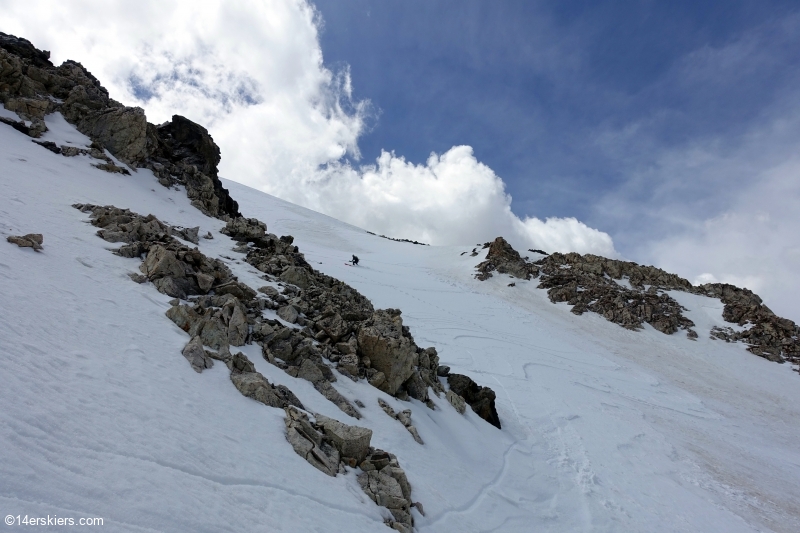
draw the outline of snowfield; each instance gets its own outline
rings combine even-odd
[[[473,279],[474,266],[485,256],[459,255],[475,246],[431,247],[392,241],[226,180],[244,215],[261,219],[277,235],[290,234],[313,267],[351,284],[380,308],[398,308],[420,347],[436,346],[443,364],[495,390],[502,431],[493,427],[469,410],[460,416],[444,398],[433,398],[436,411],[417,401],[401,402],[366,384],[341,377],[334,386],[349,399],[364,402],[362,421],[351,420],[302,379],[296,379],[264,361],[256,344],[242,349],[271,383],[287,385],[309,409],[348,423],[373,428],[373,445],[396,454],[426,515],[412,510],[419,532],[797,532],[800,526],[800,376],[790,368],[750,355],[742,346],[708,338],[712,325],[724,325],[720,301],[678,292],[670,294],[688,309],[700,337],[692,342],[681,332],[668,336],[649,328],[633,333],[590,313],[574,317],[565,304],[553,305],[534,280],[527,282],[496,274],[485,283]],[[49,152],[10,127],[0,124],[0,491],[2,515],[102,517],[108,531],[185,531],[388,532],[383,513],[359,488],[355,471],[331,479],[305,462],[284,439],[284,413],[240,395],[222,363],[198,375],[180,353],[189,337],[165,316],[170,298],[128,278],[141,262],[116,256],[72,203],[110,204],[215,235],[199,244],[202,253],[223,259],[240,279],[254,288],[266,284],[218,230],[225,224],[191,207],[184,190],[163,188],[148,169],[125,176],[96,170],[87,156],[69,158]],[[47,140],[77,146],[90,142],[56,114],[48,116]],[[378,397],[398,410],[408,408],[425,445],[418,445],[402,425],[379,409]],[[5,236],[42,232],[45,247],[41,254],[6,243]],[[344,265],[353,253],[362,259],[358,268]]]

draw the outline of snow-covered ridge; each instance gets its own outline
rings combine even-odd
[[[361,419],[351,420],[310,381],[270,363],[257,343],[236,348],[270,384],[290,389],[310,412],[370,429],[373,447],[393,452],[426,516],[411,508],[418,531],[794,531],[800,526],[796,419],[800,397],[795,376],[787,367],[750,356],[742,347],[701,337],[694,342],[649,328],[631,332],[590,314],[577,318],[563,306],[552,305],[535,282],[517,279],[513,289],[499,275],[482,282],[471,279],[475,260],[453,248],[425,247],[390,241],[231,182],[224,182],[244,214],[262,221],[276,235],[294,235],[293,242],[316,271],[348,285],[383,309],[399,309],[419,345],[436,346],[441,365],[495,389],[500,431],[467,408],[462,416],[444,396],[429,395],[433,410],[417,399],[401,400],[336,370],[335,389],[358,409]],[[142,260],[109,253],[110,246],[71,204],[113,205],[153,216],[170,227],[199,230],[178,237],[186,248],[196,236],[203,256],[222,262],[242,285],[264,289],[262,315],[296,332],[306,327],[287,323],[266,303],[298,296],[293,282],[263,280],[264,272],[246,260],[254,248],[221,233],[230,221],[208,216],[193,206],[184,183],[161,187],[153,170],[132,168],[129,176],[99,170],[88,153],[65,157],[36,145],[23,133],[0,125],[0,192],[6,200],[0,211],[2,236],[40,233],[45,237],[41,253],[4,243],[0,260],[0,436],[0,502],[9,515],[105,516],[105,526],[124,531],[261,531],[265,527],[289,531],[384,531],[388,515],[361,490],[356,469],[333,478],[308,465],[287,441],[286,413],[243,396],[232,385],[228,365],[216,364],[198,374],[181,354],[190,337],[165,316],[174,297],[157,292],[154,282],[133,283]],[[719,299],[671,291],[699,331],[726,324]],[[409,408],[421,445],[400,418],[387,416],[380,399],[397,414]],[[49,133],[55,134],[58,113],[42,116]],[[355,252],[362,260],[359,268],[343,264]],[[308,421],[324,432],[324,417]],[[67,124],[64,131],[76,139],[80,134]],[[56,136],[48,140],[62,147],[66,141]]]
[[[779,317],[763,304],[761,298],[749,290],[726,284],[717,283],[694,286],[687,280],[654,267],[592,255],[554,253],[530,263],[524,258],[501,237],[483,246],[488,249],[486,259],[477,266],[476,279],[487,280],[494,271],[522,279],[540,278],[539,288],[547,289],[550,302],[567,302],[573,314],[580,315],[588,311],[600,314],[610,321],[632,330],[641,329],[645,322],[664,334],[672,334],[681,329],[687,331],[687,338],[694,340],[699,334],[692,328],[696,325],[682,313],[687,309],[671,296],[671,292],[678,291],[719,299],[724,305],[723,319],[734,326],[714,326],[707,332],[715,339],[746,343],[748,351],[775,362],[800,365],[800,327],[791,320]]]

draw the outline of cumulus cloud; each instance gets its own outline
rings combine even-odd
[[[572,218],[556,219],[517,218],[510,209],[511,201],[500,178],[491,169],[477,161],[469,146],[457,146],[440,155],[434,154],[423,164],[414,164],[393,153],[385,151],[374,164],[356,165],[360,158],[357,142],[372,112],[369,101],[354,101],[348,70],[333,72],[325,67],[318,37],[321,20],[312,5],[302,0],[178,1],[78,1],[66,3],[2,0],[3,30],[31,39],[38,47],[51,49],[55,63],[69,58],[79,60],[107,85],[113,97],[126,104],[143,106],[150,122],[161,123],[177,112],[206,126],[222,149],[221,175],[376,232],[438,244],[469,244],[503,235],[522,248],[533,246],[550,251],[576,251],[615,255],[611,237]]]

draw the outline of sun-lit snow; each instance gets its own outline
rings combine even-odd
[[[535,280],[511,282],[501,274],[481,283],[471,276],[482,256],[459,255],[468,248],[418,246],[375,237],[362,230],[229,181],[225,183],[244,214],[264,220],[273,234],[291,234],[314,268],[350,283],[380,307],[400,308],[419,346],[436,346],[443,363],[496,391],[502,432],[469,411],[462,417],[443,399],[434,398],[435,412],[417,401],[399,402],[365,383],[342,378],[334,385],[347,398],[364,402],[362,421],[351,420],[304,381],[295,379],[263,360],[256,345],[242,349],[271,382],[288,385],[309,409],[374,430],[373,445],[396,453],[427,516],[413,510],[419,532],[714,531],[800,531],[800,377],[788,367],[750,355],[742,346],[708,338],[710,326],[723,325],[719,300],[671,292],[687,309],[701,336],[693,342],[680,333],[668,337],[650,328],[633,333],[594,315],[573,316],[565,304],[552,305]],[[359,488],[354,474],[330,478],[304,462],[284,439],[283,413],[238,394],[221,363],[197,375],[179,353],[189,337],[164,316],[170,298],[127,278],[140,261],[115,256],[73,203],[111,204],[158,217],[164,222],[213,232],[214,240],[200,240],[202,252],[225,259],[242,281],[256,287],[266,284],[218,230],[224,225],[191,207],[183,190],[164,189],[146,169],[124,176],[93,169],[87,156],[68,158],[51,153],[12,128],[0,125],[0,406],[0,509],[6,514],[102,517],[111,531],[386,531],[380,510]],[[379,396],[396,408],[408,407],[425,445],[418,445],[401,424],[385,415],[376,402]],[[40,254],[5,243],[6,234],[43,233],[45,249]],[[70,126],[51,115],[49,141],[86,143]],[[353,253],[362,259],[359,267],[344,265]]]

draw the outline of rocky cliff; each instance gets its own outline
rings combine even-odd
[[[183,117],[174,115],[171,122],[156,126],[147,122],[144,111],[137,107],[127,107],[111,98],[108,92],[92,74],[78,62],[68,60],[56,68],[49,60],[49,52],[36,49],[29,41],[0,32],[0,103],[20,117],[19,122],[0,118],[4,122],[34,138],[40,137],[46,130],[44,115],[58,111],[70,123],[93,140],[101,158],[104,150],[132,169],[149,168],[158,176],[161,184],[167,186],[178,184],[184,185],[190,198],[198,209],[212,217],[239,217],[238,205],[219,181],[217,167],[220,160],[220,151],[205,128]],[[117,167],[113,165],[105,169],[113,171]]]

